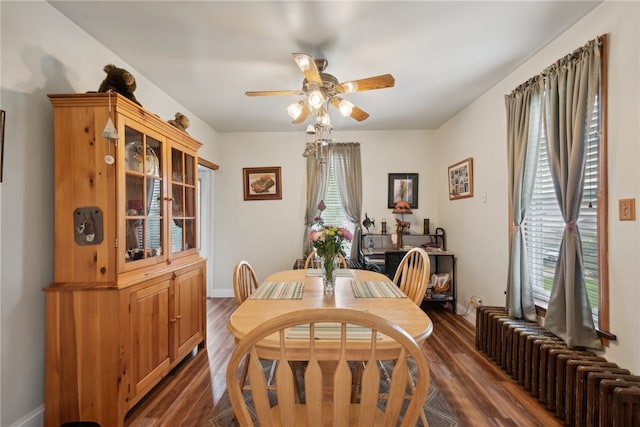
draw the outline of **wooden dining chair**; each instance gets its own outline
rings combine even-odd
[[[317,253],[317,249],[314,249],[307,257],[304,264],[304,269],[306,269],[312,267],[312,262]],[[344,256],[339,251],[338,256],[339,260],[338,267],[341,268],[348,268],[348,264]]]
[[[416,247],[408,251],[401,261],[394,275],[393,282],[412,300],[419,306],[424,298],[428,284],[430,271],[430,262],[428,254],[424,249]]]
[[[233,275],[234,295],[236,303],[240,305],[258,288],[259,284],[256,277],[255,272],[249,262],[242,260],[235,265]],[[250,389],[250,385],[246,385],[246,379],[248,372],[249,362],[248,358],[243,367],[240,380],[243,385],[244,389]],[[268,381],[267,381],[269,389],[275,390],[275,386],[273,383],[273,377],[276,367],[276,361],[273,361]]]
[[[430,269],[430,260],[426,251],[418,246],[410,250],[405,254],[397,268],[394,276],[393,281],[407,296],[410,299],[419,306],[423,301],[429,281]],[[421,408],[420,418],[423,425],[427,425],[426,415]],[[411,375],[407,376],[409,389],[415,387]],[[381,369],[386,378],[386,368],[380,363]]]
[[[233,285],[235,301],[239,305],[243,303],[257,288],[259,284],[256,277],[255,272],[249,262],[242,260],[235,265],[233,275]]]
[[[258,326],[237,342],[228,365],[226,379],[230,400],[240,426],[253,426],[255,421],[262,426],[327,426],[330,416],[333,425],[354,426],[395,426],[402,415],[401,427],[415,426],[426,399],[429,388],[430,376],[427,360],[421,348],[407,332],[389,321],[371,313],[345,308],[318,308],[299,310],[278,316]],[[277,341],[280,349],[278,367],[276,373],[277,392],[270,395],[265,383],[265,373],[258,357],[259,342],[269,336]],[[377,363],[382,357],[378,348],[389,348],[389,340],[393,341],[397,350],[395,367],[391,373],[391,378],[384,409],[379,408],[381,379]],[[307,362],[304,378],[305,401],[297,404],[295,396],[295,373],[288,362],[292,359],[299,360],[303,357]],[[365,367],[362,376],[362,392],[358,403],[350,403],[352,380],[351,363],[364,361]],[[249,375],[251,399],[244,395],[238,377],[238,368],[248,353],[250,362]],[[407,356],[413,359],[417,369],[415,387],[408,403],[403,410],[408,373]],[[300,325],[307,325],[306,333],[288,339],[292,326],[299,331]],[[323,381],[322,366],[335,366],[334,370],[323,374],[330,376]],[[320,330],[327,332],[331,322],[334,334],[321,336]],[[253,411],[249,410],[247,402],[253,400]],[[349,335],[358,332],[358,340]],[[300,353],[301,341],[306,351]],[[380,334],[386,336],[383,345]],[[255,413],[256,421],[250,416]]]
[[[241,304],[250,297],[253,292],[257,289],[259,285],[254,270],[247,260],[243,260],[234,265],[233,279],[234,295],[237,305]],[[248,374],[249,361],[247,360],[244,364],[241,374],[241,382],[246,390],[250,387],[246,385],[246,378]],[[272,366],[272,371],[275,371],[275,361]],[[270,380],[268,385],[272,387]]]

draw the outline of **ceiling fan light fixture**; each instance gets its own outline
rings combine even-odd
[[[250,91],[244,93],[248,96],[265,96],[300,95],[304,97],[300,102],[290,105],[287,109],[288,114],[292,119],[292,124],[302,124],[310,117],[316,117],[316,133],[325,131],[320,116],[325,115],[330,103],[344,117],[348,116],[359,122],[368,118],[369,114],[351,103],[342,99],[338,94],[366,91],[394,87],[395,80],[391,74],[385,74],[341,83],[334,75],[324,72],[329,62],[325,59],[315,59],[311,56],[301,53],[292,53],[293,60],[305,76],[300,90]]]
[[[315,89],[310,92],[308,96],[308,102],[310,106],[316,109],[320,108],[323,105],[324,101],[324,96],[322,92],[318,89]]]
[[[320,124],[325,127],[331,127],[330,115],[329,117],[329,115],[325,113],[324,115],[320,116]]]
[[[358,86],[357,82],[346,82],[341,85],[343,92],[341,93],[350,93],[355,92],[358,90]]]
[[[294,60],[302,72],[309,70],[310,66],[310,63],[309,58],[307,55],[299,54],[294,54]]]
[[[353,109],[354,105],[350,102],[347,100],[342,99],[339,103],[338,105],[338,109],[343,117],[346,117],[351,116]]]
[[[299,117],[302,112],[304,104],[303,100],[292,104],[287,107],[287,112],[290,118],[294,120],[295,120]]]

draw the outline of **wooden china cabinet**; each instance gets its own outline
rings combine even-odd
[[[120,95],[93,93],[49,95],[54,111],[55,173],[55,248],[54,281],[46,289],[45,425],[57,427],[68,421],[94,421],[104,427],[123,426],[126,413],[197,346],[203,347],[206,341],[205,264],[198,251],[197,233],[198,221],[196,206],[198,141]]]

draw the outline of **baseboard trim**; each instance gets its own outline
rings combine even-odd
[[[234,296],[233,289],[214,289],[212,293],[211,297],[216,298],[233,298]]]

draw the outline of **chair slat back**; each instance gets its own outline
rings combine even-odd
[[[370,357],[362,374],[360,403],[362,408],[372,408],[377,406],[379,398],[378,387],[381,381],[380,370],[378,367],[375,357],[375,347],[376,343],[373,339]],[[363,411],[360,418],[360,425],[365,426],[369,426],[374,425],[376,413],[371,410]]]
[[[227,371],[227,385],[231,402],[240,426],[252,426],[253,422],[238,379],[239,367],[248,352],[250,356],[249,378],[257,421],[262,426],[307,426],[324,425],[330,415],[334,426],[393,426],[398,424],[399,415],[403,414],[402,427],[415,426],[429,389],[429,371],[425,355],[413,338],[396,325],[378,316],[357,310],[341,308],[320,308],[299,310],[276,317],[259,326],[238,341],[230,359]],[[295,389],[296,373],[291,367],[287,346],[293,341],[287,338],[288,329],[296,325],[309,325],[309,337],[295,338],[298,347],[301,340],[308,341],[308,362],[304,375],[305,403],[297,403]],[[377,351],[379,333],[396,342],[399,349],[398,358],[392,373],[384,412],[379,407],[381,377],[377,362],[378,358]],[[262,368],[256,348],[266,336],[278,337],[279,357],[276,373],[276,404],[270,408],[265,380],[267,374]],[[354,362],[366,364],[362,377],[362,391],[360,402],[351,404],[352,373]],[[402,410],[407,388],[409,371],[406,357],[412,357],[417,369],[415,388],[406,410]],[[316,325],[326,322],[339,324],[339,337],[328,339],[318,336]],[[359,336],[357,343],[349,338],[348,325],[358,325],[372,330],[369,339]],[[322,363],[331,360],[335,367],[335,371],[323,374],[331,377],[323,378]],[[328,391],[322,386],[328,382],[332,385],[332,395],[323,403],[323,396]],[[353,352],[348,351],[352,345],[357,345],[359,351]]]
[[[234,295],[236,303],[239,305],[243,302],[256,290],[259,285],[254,271],[250,264],[247,261],[243,260],[236,264],[234,268],[233,279]]]
[[[278,402],[283,402],[279,406],[279,417],[281,426],[296,427],[296,413],[295,390],[294,383],[296,380],[294,373],[286,357],[285,338],[285,330],[281,328],[278,332],[280,336],[280,357],[276,373],[277,394]],[[255,381],[264,380],[264,373]]]
[[[397,269],[393,280],[406,295],[418,305],[422,302],[428,285],[430,270],[430,262],[428,254],[424,249],[415,247],[409,250],[403,258]]]
[[[307,419],[308,425],[314,425],[310,422],[314,420],[321,420],[323,412],[322,401],[323,403],[322,382],[322,373],[315,349],[315,339],[310,340],[310,356],[304,376],[305,392],[307,411]],[[315,337],[315,324],[310,325],[310,337]]]
[[[349,426],[351,388],[352,386],[352,376],[347,359],[346,352],[346,324],[342,323],[340,331],[340,358],[338,361],[333,378],[333,421],[335,426]]]

